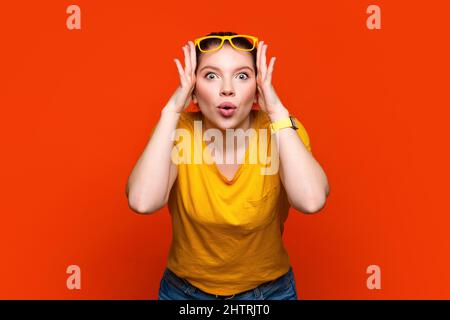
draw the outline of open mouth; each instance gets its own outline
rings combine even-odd
[[[228,118],[229,117],[233,116],[234,113],[237,108],[235,105],[229,102],[225,102],[218,106],[219,113],[223,116]]]
[[[232,102],[226,101],[223,102],[218,105],[218,108],[225,109],[225,110],[234,109],[236,108],[236,104],[235,106]]]

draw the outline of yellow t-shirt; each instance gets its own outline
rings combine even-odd
[[[193,153],[199,144],[203,149],[207,143],[201,139],[195,147],[195,139],[185,141],[191,146],[191,155],[186,154],[191,163],[178,163],[178,175],[169,195],[168,206],[172,221],[172,241],[168,257],[167,267],[180,277],[184,278],[193,285],[208,293],[219,295],[232,295],[254,288],[262,283],[276,279],[289,270],[290,260],[282,240],[283,226],[288,215],[289,203],[278,173],[270,175],[261,174],[260,168],[269,166],[249,161],[250,147],[246,149],[245,162],[241,163],[233,179],[229,180],[220,172],[214,163],[195,163]],[[262,135],[258,129],[265,128],[267,132],[267,154],[270,155],[270,119],[265,111],[253,110],[254,118],[252,126],[258,134],[251,136],[254,142],[260,141]],[[186,129],[193,137],[194,121],[201,121],[201,112],[182,112],[177,128]],[[297,132],[305,146],[311,152],[309,137],[303,125],[295,118],[299,127]]]

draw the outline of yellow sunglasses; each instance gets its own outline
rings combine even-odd
[[[237,50],[246,51],[252,51],[256,47],[258,42],[258,38],[254,36],[246,35],[242,35],[238,34],[240,35],[222,36],[216,35],[201,37],[194,40],[194,45],[198,47],[200,51],[204,53],[209,52],[213,52],[221,49],[226,39],[230,42],[231,46]]]

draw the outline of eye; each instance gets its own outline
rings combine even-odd
[[[242,75],[246,76],[244,78],[240,77],[240,79],[245,80],[250,77],[248,75],[246,72],[242,72],[241,74],[240,72],[238,76]],[[208,76],[210,75],[214,75],[215,77],[215,73],[211,72],[209,72],[204,76],[208,79],[214,79],[210,77]]]
[[[214,79],[207,76],[211,75],[209,74],[215,75],[213,72],[209,72],[204,76],[208,79]]]
[[[245,78],[239,78],[244,80],[247,79],[249,77],[247,73],[243,72],[238,75],[245,75]]]

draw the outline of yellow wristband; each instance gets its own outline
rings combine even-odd
[[[295,121],[294,117],[290,116],[289,117],[283,118],[276,121],[270,124],[271,133],[273,134],[274,133],[281,129],[285,128],[289,128],[298,129],[297,123]]]

